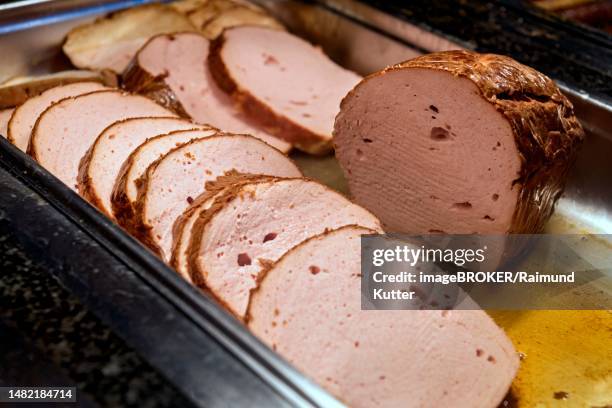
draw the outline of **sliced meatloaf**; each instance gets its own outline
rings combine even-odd
[[[354,226],[347,226],[311,238],[290,250],[265,273],[259,285],[252,293],[247,315],[247,325],[257,337],[347,405],[353,407],[433,407],[488,408],[496,407],[502,401],[518,368],[519,359],[509,339],[487,314],[479,310],[421,310],[385,311],[361,309],[361,258],[360,235],[374,233],[370,229]]]
[[[8,109],[4,109],[0,110],[0,135],[6,138],[7,137],[7,133],[8,123],[14,111],[14,109],[10,108]]]
[[[261,272],[272,262],[277,260],[288,250],[311,236],[345,225],[359,224],[381,232],[379,221],[371,213],[350,201],[340,194],[317,182],[302,178],[252,182],[232,188],[216,199],[214,204],[200,216],[193,227],[189,250],[190,272],[194,283],[212,293],[235,315],[240,318],[244,317],[251,289],[255,286]]]
[[[73,64],[78,67],[96,70],[108,69],[116,73],[121,74],[140,47],[151,37],[158,34],[193,30],[195,29],[187,17],[167,5],[157,4],[150,4],[119,11],[98,19],[93,22],[79,26],[69,32],[63,45],[63,50]]]
[[[98,82],[110,87],[117,87],[117,79],[114,74],[107,72],[98,72],[83,70],[68,70],[40,76],[29,76],[13,78],[5,82],[0,85],[0,109],[15,107],[23,103],[27,100],[51,88],[76,82]]]
[[[77,181],[78,169],[80,161],[99,134],[107,127],[116,121],[133,117],[170,116],[174,114],[147,98],[118,91],[111,90],[94,92],[74,97],[65,98],[47,108],[39,117],[32,132],[32,136],[27,152],[44,167],[67,185],[70,189],[78,190]]]
[[[216,17],[228,11],[242,6],[232,0],[207,0],[205,3],[201,4],[190,12],[189,12],[188,16],[192,24],[199,30],[207,23]]]
[[[219,36],[227,28],[239,26],[260,26],[278,30],[284,30],[284,27],[276,19],[260,10],[254,9],[250,7],[241,6],[234,7],[219,14],[202,24],[201,31],[207,38],[213,39]]]
[[[113,219],[111,199],[113,188],[122,166],[125,161],[134,150],[148,139],[152,137],[174,131],[195,129],[210,130],[209,126],[196,124],[187,120],[173,117],[151,117],[149,118],[134,118],[122,120],[114,123],[108,127],[101,133],[82,159],[79,170],[79,190],[81,195],[97,207],[108,216]]]
[[[238,185],[251,182],[254,180],[262,180],[271,179],[274,177],[261,175],[247,175],[235,173],[231,173],[206,184],[206,191],[196,198],[176,221],[173,226],[173,236],[172,255],[170,264],[182,277],[191,282],[191,277],[189,272],[188,251],[193,225],[203,212],[208,209],[214,203],[215,199],[228,189]]]
[[[14,113],[8,124],[8,139],[23,152],[27,151],[32,131],[38,118],[48,107],[62,99],[69,97],[76,96],[100,90],[109,89],[97,82],[77,82],[49,89],[36,96],[32,97],[16,108]]]
[[[215,80],[232,98],[250,118],[258,123],[271,133],[288,141],[304,151],[315,154],[325,153],[330,150],[334,119],[340,108],[340,100],[362,79],[358,75],[335,64],[317,47],[287,32],[262,27],[242,26],[228,29],[213,43],[209,58],[209,67]]]
[[[135,207],[138,196],[138,188],[141,183],[141,179],[149,166],[172,150],[192,140],[204,138],[217,134],[217,129],[199,129],[193,130],[174,131],[150,138],[133,151],[129,155],[122,165],[116,178],[112,194],[112,205],[113,213],[118,222],[129,231],[133,231],[137,229],[135,222]]]
[[[139,187],[136,209],[136,221],[139,225],[131,231],[163,259],[169,261],[172,248],[172,227],[177,219],[189,205],[191,201],[203,192],[206,183],[231,171],[249,174],[264,174],[276,176],[297,177],[302,175],[294,163],[281,152],[258,139],[251,136],[222,134],[190,142],[173,150],[148,168]]]
[[[182,115],[193,118],[197,122],[209,124],[227,132],[249,134],[261,139],[284,152],[288,152],[291,145],[253,126],[241,113],[237,111],[229,97],[218,88],[210,76],[206,63],[209,47],[209,41],[199,33],[178,33],[153,37],[137,54],[124,76],[124,86],[129,90],[146,95]]]
[[[571,104],[552,81],[542,74],[507,57],[463,51],[449,51],[427,55],[393,66],[366,78],[345,98],[335,124],[335,151],[356,201],[376,214],[389,231],[416,233],[438,232],[457,233],[535,233],[541,231],[564,187],[566,176],[584,136]]]

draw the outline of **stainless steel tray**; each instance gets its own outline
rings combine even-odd
[[[442,36],[353,0],[324,0],[317,2],[304,2],[292,0],[256,0],[279,18],[294,32],[322,46],[327,53],[340,64],[362,74],[367,74],[394,63],[411,58],[424,52],[456,48],[469,48],[470,44]],[[547,399],[559,387],[571,387],[589,399],[588,392],[601,377],[588,378],[577,371],[600,366],[605,359],[605,342],[601,351],[574,357],[576,369],[565,374],[544,374],[538,361],[572,360],[569,341],[565,343],[560,339],[570,326],[577,326],[585,330],[578,334],[586,342],[601,338],[601,332],[612,326],[612,316],[607,312],[556,312],[516,312],[511,314],[498,313],[494,316],[516,342],[535,356],[524,361],[522,370],[513,388],[521,406],[533,406],[546,394]],[[578,114],[588,131],[588,137],[566,190],[546,230],[552,233],[612,233],[612,107],[606,101],[584,91],[560,84],[576,105]],[[103,13],[141,3],[137,1],[99,2],[88,0],[42,1],[0,6],[0,81],[18,75],[40,74],[65,68],[68,63],[61,54],[59,46],[66,32],[71,28]],[[295,153],[295,159],[307,174],[347,194],[346,184],[334,157],[317,158]],[[269,351],[263,352],[261,345],[239,326],[223,323],[221,331],[228,330],[253,345],[245,349],[267,362],[271,357]],[[156,263],[155,270],[166,269],[164,282],[176,288],[176,298],[194,299],[193,293],[168,269]],[[309,398],[297,401],[328,405],[332,401],[316,387],[304,392]],[[545,339],[555,339],[552,345],[542,345],[542,338],[529,333],[540,324],[552,326]],[[311,385],[290,370],[281,382],[307,388]],[[111,241],[124,233],[109,223],[102,227],[112,233]],[[596,241],[599,250],[610,250],[609,243]],[[287,368],[277,358],[271,365],[278,364],[277,372]],[[133,250],[149,254],[143,247],[133,246]],[[267,369],[255,364],[262,373]],[[610,371],[609,363],[602,369]],[[586,325],[587,321],[600,323]]]

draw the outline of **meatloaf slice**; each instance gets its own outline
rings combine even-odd
[[[211,291],[236,317],[244,318],[250,291],[256,284],[260,274],[270,262],[275,262],[289,249],[311,236],[345,225],[359,224],[381,232],[380,222],[371,213],[350,201],[340,194],[317,182],[302,178],[257,181],[232,188],[216,199],[212,207],[201,215],[193,227],[189,251],[190,271],[194,284]]]
[[[318,48],[296,36],[284,31],[252,26],[242,26],[228,29],[213,43],[209,58],[209,67],[215,80],[234,100],[251,119],[256,121],[271,133],[290,142],[302,150],[315,154],[325,153],[330,150],[334,119],[340,108],[340,100],[362,79],[358,75],[335,64]]]
[[[6,138],[7,138],[7,132],[8,124],[12,115],[14,111],[13,107],[8,109],[4,109],[0,110],[0,135]]]
[[[116,178],[112,194],[112,205],[113,213],[118,222],[128,230],[133,232],[137,230],[137,223],[135,223],[135,207],[138,196],[138,188],[141,183],[141,179],[149,166],[172,150],[192,140],[204,138],[217,134],[217,129],[198,129],[192,130],[174,131],[150,138],[132,151],[122,165]]]
[[[78,82],[52,88],[45,91],[40,94],[29,99],[17,108],[8,125],[8,139],[23,152],[27,151],[32,131],[38,118],[48,107],[62,99],[69,97],[76,96],[100,90],[109,89],[97,82]]]
[[[191,231],[196,221],[203,212],[209,209],[214,202],[216,198],[232,187],[257,180],[262,180],[271,179],[274,177],[261,175],[247,175],[234,173],[226,175],[220,177],[214,181],[206,183],[206,191],[196,198],[176,221],[173,226],[173,239],[172,256],[170,262],[171,265],[182,277],[191,282],[191,277],[189,272],[188,251],[191,235]]]
[[[63,50],[73,64],[78,67],[96,70],[108,69],[116,73],[121,74],[140,47],[151,37],[158,34],[193,30],[195,29],[187,17],[167,5],[157,4],[149,4],[116,12],[87,24],[79,26],[69,32],[63,45]]]
[[[76,191],[78,187],[77,182],[78,169],[80,161],[99,134],[107,127],[116,121],[132,117],[171,116],[173,114],[149,99],[138,95],[133,95],[117,91],[98,91],[78,96],[66,98],[48,107],[39,117],[34,127],[28,149],[28,153],[44,167],[62,181],[70,188]]]
[[[284,26],[271,16],[259,10],[243,6],[238,6],[225,11],[205,22],[201,28],[201,32],[208,38],[213,39],[219,36],[225,29],[238,26],[260,26],[278,30],[284,30]]]
[[[141,240],[166,261],[170,259],[172,247],[172,227],[177,219],[189,205],[190,201],[203,193],[206,182],[211,181],[231,171],[249,174],[264,174],[276,176],[297,177],[302,175],[294,163],[281,152],[258,139],[247,135],[233,135],[223,134],[190,142],[173,150],[148,168],[139,187],[136,218],[139,227],[133,230],[134,235]]]
[[[117,79],[115,75],[109,72],[98,72],[83,70],[68,70],[40,76],[29,76],[13,78],[5,82],[0,85],[0,109],[8,108],[17,106],[23,103],[27,100],[51,88],[76,82],[97,82],[112,87],[117,87]]]
[[[498,406],[508,389],[519,365],[518,357],[509,339],[487,314],[479,310],[424,310],[382,311],[361,309],[361,257],[360,236],[374,231],[356,226],[348,226],[313,237],[288,251],[263,277],[258,287],[252,293],[247,315],[247,325],[257,337],[347,405],[353,407],[474,407],[489,408]]]
[[[124,86],[128,89],[152,98],[183,116],[190,117],[201,123],[206,123],[228,132],[250,134],[261,139],[284,152],[288,152],[291,145],[253,126],[241,113],[237,111],[229,97],[218,88],[210,76],[206,63],[209,47],[209,41],[199,33],[178,33],[153,37],[137,54],[124,75]]]
[[[533,233],[541,231],[563,189],[566,177],[584,135],[571,104],[561,93],[553,81],[542,74],[507,57],[463,51],[449,51],[427,55],[393,66],[366,78],[345,98],[335,124],[335,142],[336,154],[356,201],[379,216],[387,230],[412,233],[442,232],[453,233]]]
[[[194,129],[211,130],[207,125],[198,125],[187,120],[173,117],[151,117],[149,118],[134,118],[122,120],[114,123],[108,127],[101,133],[82,159],[79,170],[79,190],[82,196],[95,205],[109,217],[114,218],[112,211],[111,197],[114,185],[123,164],[130,154],[140,145],[152,137],[174,131]]]

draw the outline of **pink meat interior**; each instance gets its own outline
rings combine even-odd
[[[230,135],[206,138],[173,151],[164,157],[149,175],[147,183],[148,191],[146,198],[144,212],[146,222],[151,225],[154,238],[163,251],[164,259],[168,260],[172,250],[172,225],[188,206],[190,201],[196,198],[204,191],[206,182],[212,181],[230,171],[235,170],[241,173],[274,175],[275,176],[298,177],[301,173],[291,160],[275,149],[255,138],[247,136]]]
[[[337,228],[344,225],[356,224],[363,225],[372,229],[380,230],[379,222],[374,216],[337,193],[318,183],[301,179],[251,184],[245,186],[236,199],[229,203],[209,221],[205,229],[198,254],[198,262],[206,276],[206,283],[238,317],[244,315],[249,297],[250,290],[254,288],[263,266],[260,260],[275,261],[288,250],[302,241],[327,229]]]
[[[209,48],[209,42],[203,36],[193,33],[183,33],[158,37],[152,40],[139,54],[139,61],[148,71],[154,75],[166,74],[165,80],[169,85],[189,115],[198,122],[208,124],[228,132],[250,134],[263,140],[282,151],[287,152],[290,148],[289,144],[264,132],[248,123],[244,116],[234,107],[230,98],[215,83],[208,69],[207,60]]]
[[[360,234],[368,234],[367,230],[348,227],[304,243],[286,255],[264,278],[251,300],[248,325],[255,335],[350,407],[496,407],[506,393],[518,366],[518,358],[508,338],[482,310],[393,310],[361,310]]]
[[[404,69],[381,74],[365,81],[347,99],[336,123],[335,138],[336,154],[349,181],[350,189],[356,200],[380,217],[387,230],[414,233],[504,233],[508,231],[517,201],[518,186],[512,184],[518,178],[521,161],[509,123],[491,104],[484,100],[476,86],[468,79],[456,77],[443,71],[423,69]]]
[[[117,121],[133,117],[152,116],[172,116],[170,112],[148,99],[141,96],[125,94],[118,91],[102,91],[64,100],[50,107],[40,118],[37,125],[35,138],[37,157],[41,165],[73,189],[77,190],[77,178],[79,162],[100,133],[108,126]]]
[[[225,31],[222,58],[230,74],[239,85],[275,112],[286,117],[319,135],[331,137],[335,116],[339,111],[340,100],[362,79],[358,75],[339,66],[330,60],[322,51],[296,36],[283,31],[251,26],[246,26]]]

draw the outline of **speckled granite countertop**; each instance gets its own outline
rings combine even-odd
[[[162,377],[88,310],[53,277],[45,272],[43,266],[32,261],[26,252],[16,244],[14,233],[4,221],[0,221],[0,305],[0,386],[7,386],[77,386],[79,406],[135,406],[142,407],[165,406],[186,406],[190,405]]]

